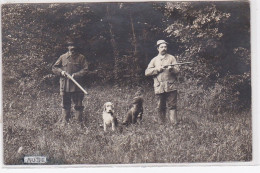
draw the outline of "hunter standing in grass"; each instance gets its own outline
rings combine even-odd
[[[73,101],[74,105],[75,114],[76,120],[77,118],[81,125],[83,125],[83,111],[84,107],[82,103],[84,97],[84,93],[69,79],[67,77],[66,73],[70,75],[76,80],[80,83],[85,75],[87,74],[88,68],[88,63],[86,60],[85,56],[77,52],[76,46],[74,42],[68,42],[68,52],[60,56],[56,63],[53,65],[52,70],[56,75],[60,76],[60,93],[62,97],[62,122],[63,124],[68,123],[71,118],[71,101]]]
[[[176,77],[176,75],[180,70],[178,65],[173,65],[177,63],[177,62],[174,56],[167,54],[167,47],[168,43],[166,41],[162,40],[158,40],[157,43],[157,49],[159,53],[157,56],[152,59],[147,68],[145,72],[146,77],[147,76],[153,76],[154,80],[154,89],[155,93],[158,97],[158,113],[161,120],[164,123],[166,119],[166,104],[168,105],[170,122],[174,124],[174,125],[177,124],[177,89],[175,85]]]

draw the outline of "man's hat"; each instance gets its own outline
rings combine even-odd
[[[66,45],[68,46],[72,46],[76,47],[76,45],[74,41],[70,40],[68,41],[67,41]]]
[[[164,40],[158,40],[156,45],[157,47],[161,44],[169,44]]]
[[[73,44],[73,47],[75,43],[72,41],[67,41],[67,46],[72,46]]]

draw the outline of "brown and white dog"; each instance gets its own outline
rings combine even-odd
[[[114,115],[114,107],[113,103],[109,102],[106,102],[104,105],[102,117],[103,119],[103,126],[105,133],[107,130],[107,126],[108,126],[112,125],[112,129],[114,132],[116,128],[118,123],[117,119]]]

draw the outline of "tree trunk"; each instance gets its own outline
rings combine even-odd
[[[113,25],[111,21],[111,16],[109,8],[109,3],[107,6],[107,15],[109,20],[108,21],[110,37],[110,42],[113,50],[114,60],[114,70],[113,68],[114,77],[115,81],[118,81],[119,79],[119,75],[120,71],[119,66],[119,52],[117,44],[115,39],[115,35],[113,29]]]
[[[133,39],[132,44],[134,46],[134,50],[133,55],[136,60],[137,56],[136,58],[137,54],[137,41],[135,32],[133,20],[132,15],[131,13],[130,16],[131,26],[133,38],[131,39]]]
[[[143,42],[144,46],[142,46],[146,48],[145,49],[143,49],[145,57],[145,60],[144,64],[148,64],[149,62],[148,63],[149,59],[148,61],[148,55],[146,49],[147,51],[146,47],[147,45],[146,46],[147,42],[146,44],[147,36],[147,31],[144,27],[143,32]]]
[[[140,65],[138,53],[137,40],[134,24],[133,17],[132,19],[132,15],[130,12],[130,18],[132,33],[132,44],[134,48],[133,55],[133,70],[131,75],[138,84],[140,81],[140,77],[142,76],[141,73],[142,71]]]

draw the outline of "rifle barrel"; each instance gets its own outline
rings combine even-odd
[[[182,62],[184,63],[179,63],[167,65],[165,67],[179,65],[190,64],[194,62]]]

